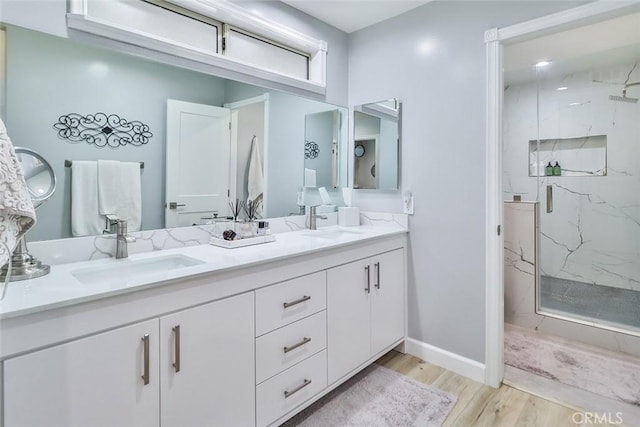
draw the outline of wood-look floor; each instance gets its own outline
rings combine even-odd
[[[519,426],[542,427],[585,426],[599,426],[616,425],[616,418],[611,418],[611,424],[603,423],[592,419],[585,421],[583,412],[575,416],[576,410],[532,395],[503,384],[497,390],[411,356],[392,351],[379,359],[376,363],[419,381],[457,396],[457,402],[442,427],[452,426],[465,427],[475,426],[498,427]]]

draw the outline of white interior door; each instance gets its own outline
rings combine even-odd
[[[210,217],[215,210],[222,216],[227,215],[230,181],[230,109],[173,100],[167,100],[166,177],[165,227],[185,226],[200,223],[202,217]]]

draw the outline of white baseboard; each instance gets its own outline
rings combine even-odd
[[[485,365],[481,363],[442,349],[425,343],[412,338],[405,339],[405,347],[406,353],[421,359],[427,362],[434,364],[478,382],[485,383]]]

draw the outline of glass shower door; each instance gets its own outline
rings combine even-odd
[[[539,172],[538,191],[540,204],[539,225],[539,277],[537,289],[537,312],[640,335],[640,104],[637,99],[640,95],[640,73],[640,56],[624,57],[606,52],[595,57],[556,61],[537,72],[538,139],[529,142],[530,163],[537,159],[535,166]]]

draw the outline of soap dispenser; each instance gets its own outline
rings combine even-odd
[[[545,168],[545,175],[548,176],[552,176],[553,174],[553,167],[550,161],[547,166]]]
[[[561,176],[562,172],[561,170],[561,166],[559,165],[558,161],[556,161],[554,166],[553,167],[553,175],[556,176]]]

